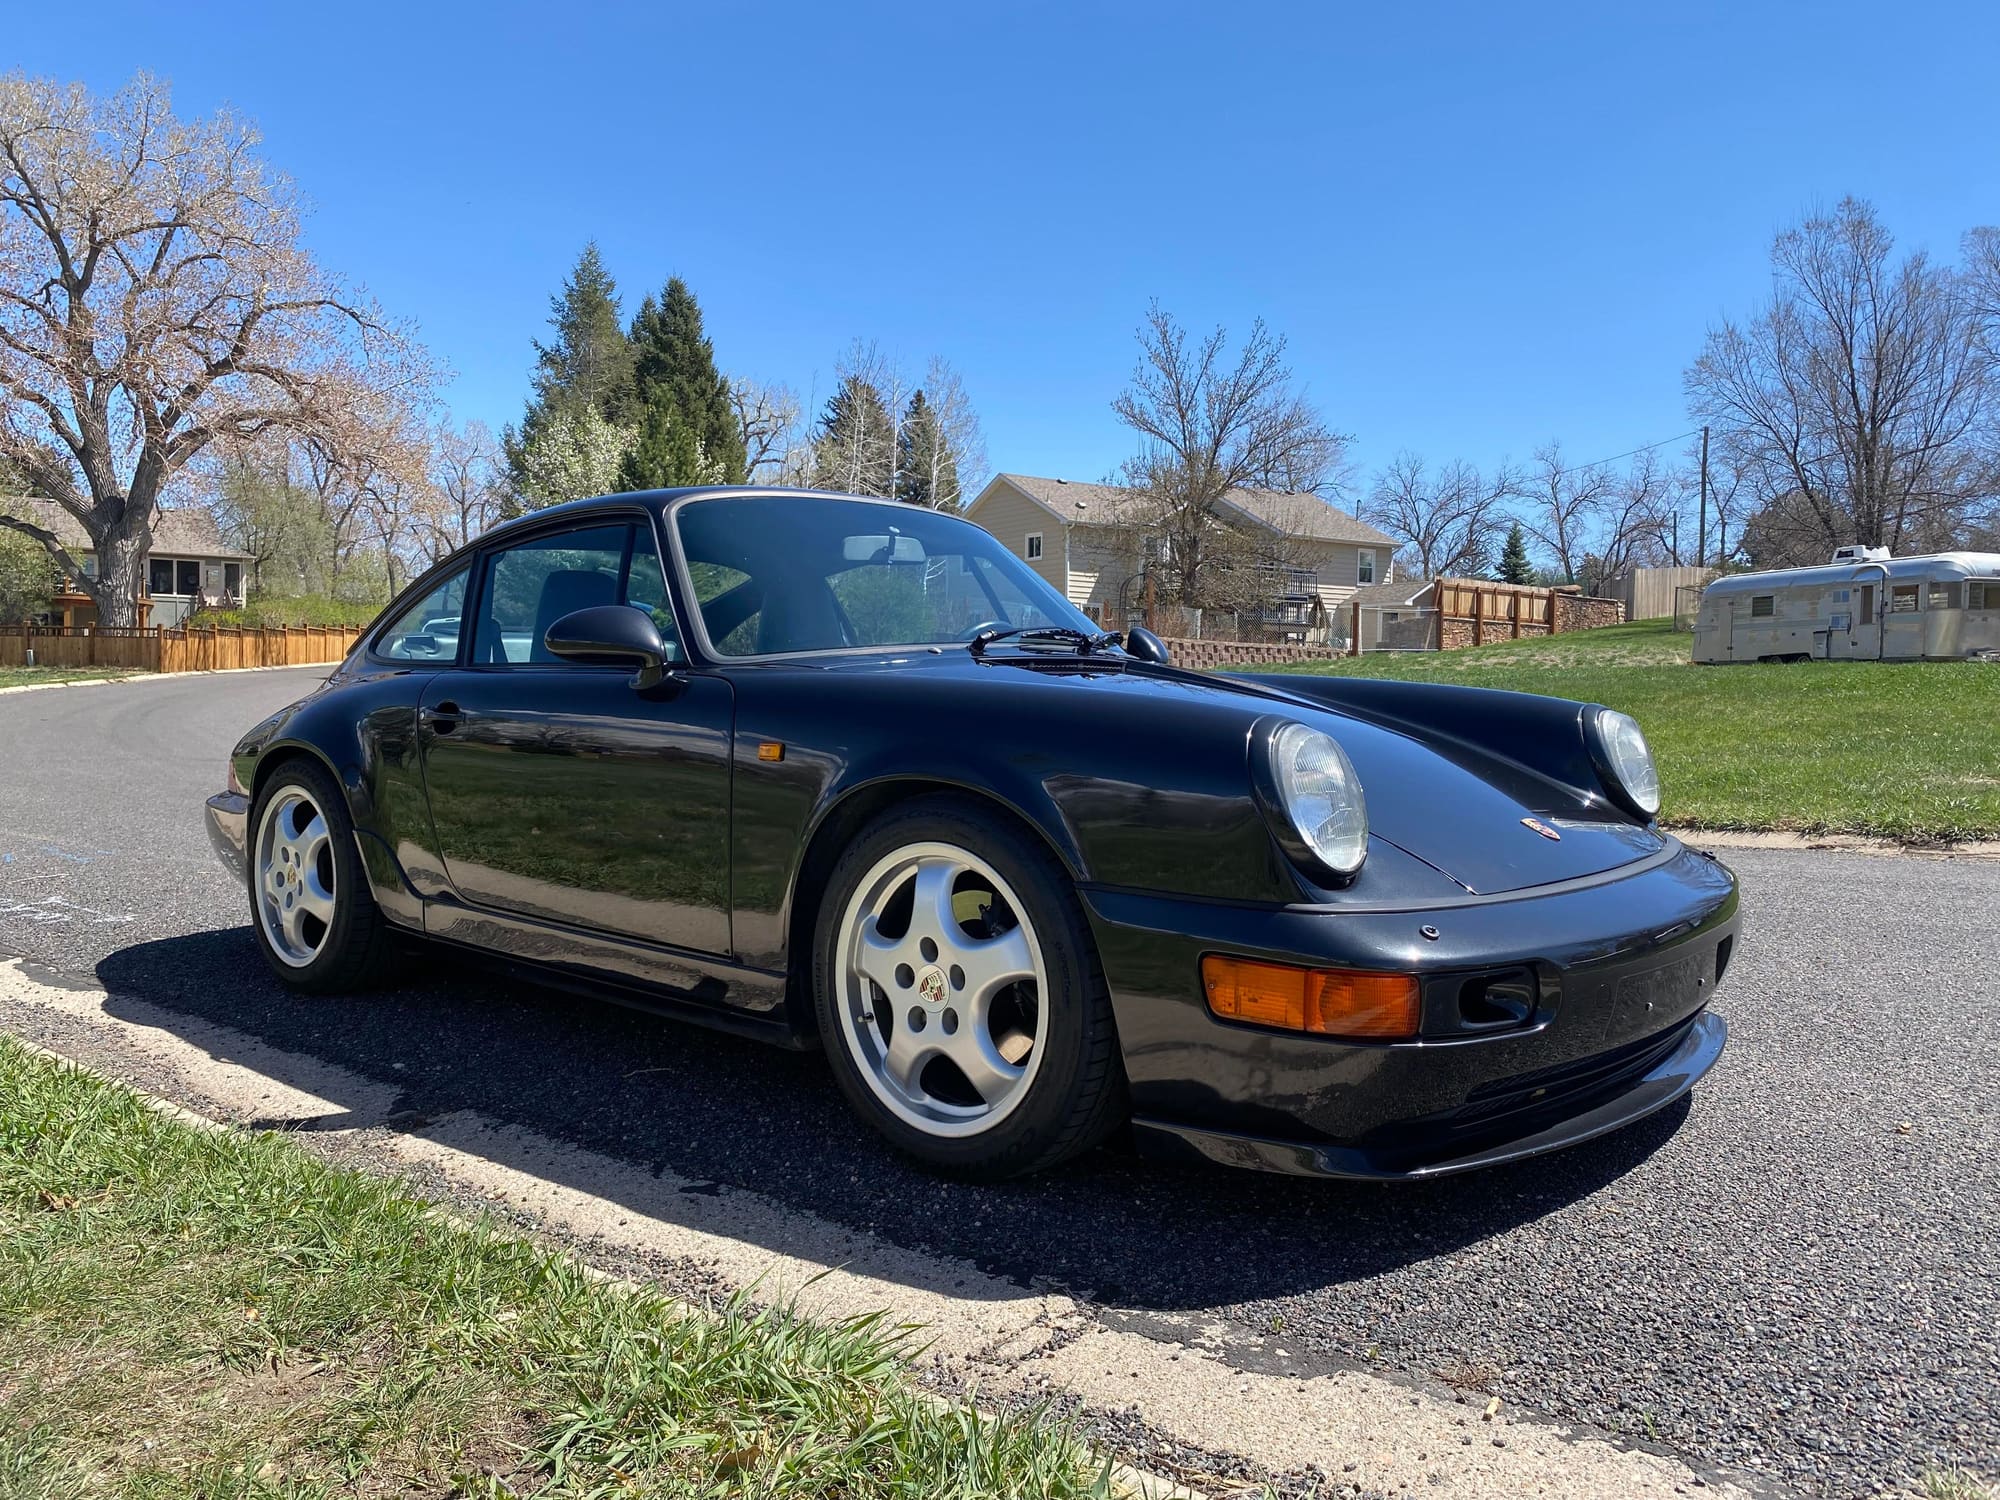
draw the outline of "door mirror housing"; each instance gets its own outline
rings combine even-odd
[[[635,687],[646,688],[659,683],[673,655],[647,610],[632,605],[602,605],[575,611],[556,620],[545,633],[545,649],[561,659],[587,664],[632,666],[636,670]]]
[[[1127,653],[1140,660],[1163,665],[1170,664],[1170,652],[1162,639],[1149,629],[1135,626],[1128,631],[1124,642]]]

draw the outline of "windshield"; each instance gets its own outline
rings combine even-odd
[[[740,657],[828,650],[967,642],[982,628],[1061,627],[1094,634],[1098,627],[989,533],[962,519],[922,508],[807,496],[748,495],[709,498],[687,503],[674,512],[677,534],[709,641],[719,656]]]

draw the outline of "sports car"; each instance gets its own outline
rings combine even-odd
[[[406,939],[453,947],[517,973],[797,1048],[822,1048],[850,1106],[899,1148],[942,1171],[996,1178],[1049,1167],[1123,1131],[1141,1148],[1246,1167],[1348,1178],[1415,1179],[1522,1158],[1621,1128],[1685,1095],[1721,1054],[1726,1027],[1709,1005],[1738,935],[1738,894],[1727,869],[1658,829],[1659,781],[1640,726],[1612,709],[1536,696],[1352,677],[1205,673],[1176,668],[1149,631],[1107,632],[980,527],[900,502],[792,491],[720,489],[626,494],[564,504],[499,526],[410,585],[318,690],[245,734],[206,816],[218,854],[245,881],[254,936],[279,979],[313,994],[381,985]]]

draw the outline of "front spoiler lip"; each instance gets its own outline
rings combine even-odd
[[[206,799],[204,820],[210,840],[219,860],[238,880],[244,877],[247,858],[246,853],[249,800],[245,793],[225,792]]]
[[[1198,1158],[1229,1166],[1296,1175],[1375,1181],[1414,1181],[1469,1172],[1570,1147],[1623,1128],[1661,1110],[1688,1094],[1721,1056],[1728,1037],[1723,1018],[1705,1010],[1697,1015],[1680,1045],[1652,1069],[1611,1098],[1524,1135],[1457,1156],[1409,1164],[1404,1153],[1393,1159],[1363,1149],[1259,1137],[1136,1117],[1132,1123],[1139,1147],[1149,1153]]]

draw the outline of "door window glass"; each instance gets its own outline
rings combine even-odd
[[[462,569],[447,580],[427,590],[379,632],[371,648],[375,655],[391,660],[449,664],[457,659],[461,621],[469,570]]]
[[[548,664],[558,660],[544,644],[548,628],[563,616],[580,609],[617,603],[631,526],[623,522],[547,534],[488,556],[472,659],[478,664]]]
[[[661,562],[650,524],[642,523],[635,524],[633,545],[626,583],[625,602],[648,612],[667,647],[669,661],[680,661],[683,657]]]

